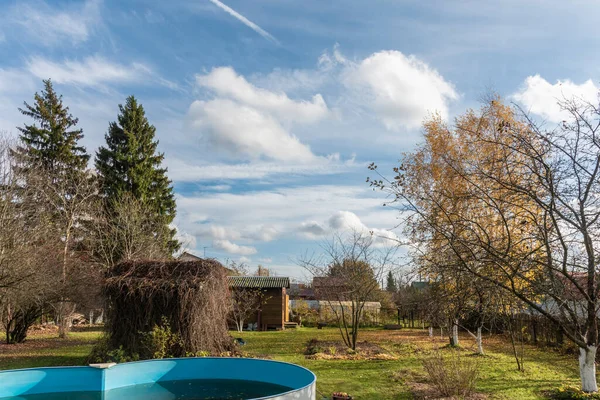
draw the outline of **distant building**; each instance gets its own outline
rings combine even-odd
[[[264,330],[275,329],[279,330],[284,329],[285,323],[289,321],[289,314],[287,289],[290,287],[289,277],[260,276],[228,276],[228,282],[231,290],[242,289],[260,289],[265,294],[268,299],[254,318],[247,323],[257,323],[259,330]]]
[[[296,283],[292,283],[289,288],[288,293],[290,300],[315,300],[315,294],[313,288],[312,288],[305,284]]]
[[[412,282],[411,283],[411,288],[418,290],[423,290],[428,288],[430,284],[429,282],[425,281],[414,281]]]
[[[201,261],[202,259],[202,258],[188,252],[183,252],[178,258],[179,260],[184,261]]]

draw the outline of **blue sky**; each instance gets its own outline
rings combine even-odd
[[[58,1],[2,0],[0,4],[0,129],[16,135],[16,127],[25,121],[16,109],[41,88],[41,79],[51,78],[85,131],[84,143],[92,154],[103,141],[109,121],[115,120],[119,104],[131,93],[138,97],[155,127],[178,198],[177,228],[190,251],[221,259],[247,262],[252,268],[260,263],[279,274],[302,278],[305,274],[294,262],[303,254],[317,250],[320,243],[335,233],[350,229],[373,231],[381,245],[401,236],[396,211],[384,208],[381,193],[373,193],[365,182],[368,162],[375,161],[386,171],[419,141],[421,120],[434,111],[448,119],[470,107],[476,107],[481,96],[492,89],[553,124],[563,119],[555,103],[561,95],[596,98],[600,76],[600,41],[596,19],[600,7],[595,1],[513,0],[498,1],[284,0]]]

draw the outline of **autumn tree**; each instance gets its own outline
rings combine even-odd
[[[475,278],[484,280],[509,293],[528,307],[554,323],[580,350],[579,363],[582,388],[585,392],[596,392],[595,357],[598,344],[598,305],[597,239],[600,233],[600,179],[600,142],[598,138],[600,123],[600,106],[578,99],[566,99],[560,102],[565,121],[552,129],[543,128],[519,110],[502,104],[500,98],[491,98],[478,113],[471,110],[457,118],[453,127],[446,126],[439,118],[425,122],[426,143],[404,158],[393,180],[377,179],[374,184],[393,193],[406,209],[413,212],[408,225],[415,240],[434,243],[449,249],[456,258],[455,268]],[[431,146],[426,136],[438,131],[451,140],[445,145]],[[437,171],[450,171],[454,180],[444,182]]]

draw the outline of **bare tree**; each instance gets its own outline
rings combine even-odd
[[[48,236],[49,224],[31,223],[35,211],[30,203],[23,201],[23,194],[31,189],[22,185],[22,178],[15,173],[15,161],[11,151],[16,145],[16,141],[11,139],[8,135],[0,133],[0,315],[6,334],[7,343],[19,343],[25,340],[29,328],[40,316],[50,288],[47,262],[50,258],[45,240]]]
[[[235,323],[238,332],[242,332],[245,324],[247,322],[261,310],[263,305],[270,299],[261,289],[255,288],[245,288],[237,287],[231,289],[231,309],[229,318]]]
[[[161,240],[155,236],[153,226],[155,222],[147,212],[143,204],[129,193],[125,193],[110,206],[106,207],[102,200],[97,201],[94,206],[94,218],[90,223],[91,227],[87,245],[96,260],[106,269],[110,269],[120,262],[127,260],[152,259],[163,259],[168,257],[161,245]]]
[[[348,235],[335,235],[333,239],[322,246],[324,251],[322,256],[300,259],[299,264],[305,268],[314,276],[313,283],[313,288],[317,297],[325,301],[333,315],[345,345],[352,349],[356,349],[360,325],[363,316],[366,302],[377,300],[380,289],[379,283],[384,274],[389,268],[395,247],[386,248],[376,248],[374,239],[372,235],[359,232],[353,232]]]

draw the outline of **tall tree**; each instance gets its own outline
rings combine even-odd
[[[49,229],[42,242],[37,244],[49,249],[44,267],[50,269],[50,276],[56,277],[50,300],[59,326],[59,335],[65,338],[70,324],[70,317],[76,306],[74,299],[75,291],[86,293],[89,288],[81,290],[80,283],[86,285],[87,279],[81,279],[80,268],[84,266],[79,256],[80,252],[79,246],[84,228],[84,221],[90,218],[89,208],[97,192],[94,180],[87,169],[89,157],[85,149],[79,142],[83,137],[83,131],[77,128],[78,119],[74,117],[63,103],[62,96],[56,93],[50,80],[45,80],[43,92],[35,94],[33,104],[24,103],[24,108],[20,110],[22,114],[33,119],[33,123],[18,128],[21,133],[20,142],[13,154],[16,162],[15,171],[24,185],[19,193],[19,203],[23,208],[23,218],[27,218],[28,230],[48,225]]]
[[[495,285],[550,321],[580,348],[579,365],[582,388],[585,392],[597,392],[595,357],[599,343],[599,332],[597,311],[600,307],[600,286],[598,282],[598,238],[600,234],[600,162],[600,106],[576,98],[559,102],[566,119],[552,130],[543,129],[520,111],[503,105],[498,99],[491,99],[479,113],[470,110],[457,120],[454,129],[440,127],[459,139],[453,151],[436,152],[432,147],[424,146],[406,158],[392,182],[375,182],[376,186],[388,187],[412,214],[411,231],[420,233],[413,238],[428,243],[438,244],[453,254],[455,268],[468,275]],[[440,169],[453,170],[453,183],[435,179],[434,172]]]
[[[392,271],[389,271],[387,276],[386,285],[386,291],[390,292],[391,293],[396,293],[398,290],[397,284],[393,274]]]
[[[105,136],[106,146],[100,147],[96,155],[95,164],[101,178],[101,189],[108,207],[120,200],[125,193],[129,193],[137,200],[141,202],[148,212],[155,217],[154,234],[163,244],[166,254],[170,255],[178,249],[180,245],[174,237],[177,231],[169,226],[176,214],[176,206],[173,189],[171,182],[166,175],[167,169],[161,166],[165,154],[157,152],[158,142],[155,138],[156,128],[149,123],[142,105],[138,103],[133,95],[126,99],[125,105],[119,105],[120,112],[116,122],[110,123],[108,132]]]
[[[33,119],[33,124],[26,124],[22,127],[18,127],[22,144],[15,150],[15,155],[22,168],[26,168],[34,166],[37,168],[41,167],[47,171],[56,172],[60,170],[82,170],[86,168],[89,157],[85,148],[78,143],[83,138],[83,130],[75,127],[79,120],[69,113],[69,108],[63,105],[62,96],[56,93],[50,79],[43,81],[44,89],[41,93],[36,93],[34,97],[35,101],[32,106],[24,101],[24,108],[18,108],[22,114]]]

